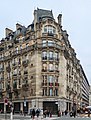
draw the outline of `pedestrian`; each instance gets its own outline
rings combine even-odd
[[[90,117],[90,110],[88,108],[88,117]]]
[[[39,117],[40,112],[37,108],[36,113],[37,117]]]
[[[50,110],[50,117],[52,117],[52,112]]]
[[[32,113],[32,117],[34,120],[35,116],[35,110],[33,108]]]
[[[50,112],[51,111],[47,110],[47,116],[49,117]]]
[[[60,110],[58,110],[57,113],[58,117],[62,116],[61,115]]]
[[[65,109],[65,115],[69,114],[68,113],[67,109],[66,111]]]
[[[44,110],[43,114],[46,119],[47,110]]]

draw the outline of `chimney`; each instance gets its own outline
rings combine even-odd
[[[61,27],[62,19],[62,14],[59,14],[58,17],[58,23]]]
[[[7,28],[5,30],[5,35],[6,37],[11,33],[13,32],[11,29]]]
[[[22,28],[22,25],[18,23],[16,25],[16,30],[19,30],[17,29]]]

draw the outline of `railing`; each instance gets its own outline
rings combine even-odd
[[[1,58],[0,57],[0,61],[5,61],[9,59],[11,59],[11,57],[16,56],[21,54],[26,53],[32,50],[38,49],[42,49],[46,47],[53,48],[55,48],[59,50],[63,49],[61,50],[65,49],[61,46],[55,43],[46,43],[45,45],[43,44],[35,44],[31,46],[28,46],[28,47],[21,50],[18,50],[11,53],[11,55],[5,56]]]

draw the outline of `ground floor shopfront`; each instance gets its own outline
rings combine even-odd
[[[37,98],[38,99],[34,99],[26,100],[28,99],[22,100],[12,101],[12,105],[13,107],[14,113],[20,113],[21,111],[27,113],[28,113],[30,108],[39,108],[43,110],[48,110],[52,112],[54,114],[56,114],[58,110],[65,112],[63,111],[68,110],[69,112],[72,108],[72,103],[67,101],[68,100],[62,99],[48,98],[43,99]],[[4,103],[0,102],[0,111],[2,109],[3,112],[5,112],[9,113],[10,111],[10,104],[5,105]]]

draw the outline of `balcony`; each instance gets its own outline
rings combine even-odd
[[[54,72],[56,70],[51,69],[47,70],[50,72]]]
[[[49,83],[49,87],[53,87],[54,85],[54,83]]]
[[[56,81],[55,86],[58,87],[59,85],[58,81],[57,83]]]
[[[53,33],[42,33],[42,37],[48,37],[46,36],[57,38],[58,40],[58,35]]]
[[[42,69],[42,72],[47,72],[47,69]]]
[[[42,86],[47,86],[47,83],[44,83],[43,81]]]
[[[59,50],[61,50],[62,49],[63,51],[63,47],[55,43],[43,43],[41,44],[37,44],[37,48],[44,48],[44,49],[48,47],[49,48],[55,48]]]
[[[45,57],[42,57],[42,60],[47,60],[47,56],[43,56]]]
[[[59,73],[59,70],[57,69],[56,68],[55,72]]]
[[[28,75],[28,71],[24,71],[24,75]]]
[[[49,62],[50,61],[53,61],[54,59],[54,57],[48,57]]]

